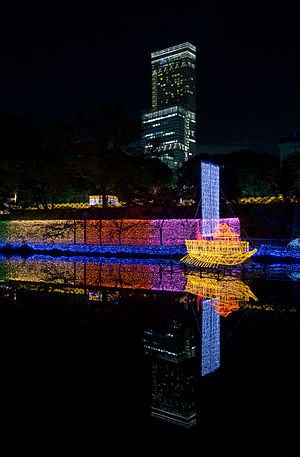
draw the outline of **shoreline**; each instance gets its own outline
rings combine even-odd
[[[108,258],[130,259],[134,258],[139,259],[161,259],[178,260],[187,253],[185,246],[106,246],[84,245],[72,245],[56,247],[49,245],[41,247],[37,245],[33,246],[25,244],[16,245],[7,244],[0,246],[0,254],[7,258],[17,256],[27,258],[37,255],[50,256],[54,258],[65,257],[80,257],[97,258],[101,257]],[[281,255],[261,254],[258,252],[251,257],[252,262],[257,263],[263,263],[270,264],[274,263],[291,264],[300,263],[300,256],[285,255],[285,253],[281,253]]]

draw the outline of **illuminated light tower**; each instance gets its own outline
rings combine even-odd
[[[196,153],[196,47],[186,42],[181,44],[151,53],[152,79],[152,108],[142,113],[142,145],[147,153],[156,143],[156,150],[161,160],[174,170]]]
[[[211,236],[215,231],[219,224],[220,214],[220,203],[219,191],[220,187],[219,170],[220,169],[219,165],[213,164],[208,162],[202,161],[201,164],[201,207],[202,229],[202,236],[206,237]]]

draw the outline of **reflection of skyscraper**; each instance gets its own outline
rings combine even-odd
[[[152,393],[151,416],[188,428],[196,424],[196,388],[200,378],[214,372],[220,367],[220,315],[215,306],[215,300],[208,299],[202,301],[197,313],[193,303],[191,303],[194,318],[193,322],[184,318],[171,319],[154,324],[144,331],[143,345],[145,355],[151,358],[152,366]],[[188,301],[186,310],[191,309]]]
[[[184,427],[190,427],[196,423],[196,403],[195,398],[196,378],[194,362],[196,351],[195,338],[191,330],[178,321],[170,320],[164,326],[157,329],[149,329],[144,332],[144,350],[146,355],[151,356],[152,360],[152,393],[151,416],[162,419]]]
[[[173,169],[178,167],[192,156],[196,151],[196,47],[187,42],[151,54],[152,74],[152,109],[144,112],[142,116],[142,125],[143,129],[142,144],[147,150],[153,141],[158,142],[157,149],[160,154],[161,160]]]

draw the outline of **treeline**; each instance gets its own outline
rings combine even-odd
[[[152,198],[154,191],[159,191],[171,183],[172,175],[171,170],[157,158],[145,156],[139,144],[140,134],[140,123],[131,116],[123,106],[111,104],[101,106],[101,112],[97,115],[94,107],[89,107],[84,113],[78,113],[72,120],[59,120],[50,125],[42,126],[31,116],[19,118],[1,114],[0,119],[1,140],[0,187],[0,198],[3,205],[16,191],[19,205],[24,208],[34,205],[41,206],[47,211],[49,203],[53,207],[55,203],[87,202],[89,195],[102,195],[104,208],[107,204],[107,195],[116,195],[128,205],[137,200],[146,201]]]
[[[211,155],[203,153],[191,159],[183,165],[179,172],[179,182],[182,186],[186,186],[186,193],[190,192],[190,195],[200,195],[199,176],[201,176],[201,160],[210,161],[220,165],[220,187],[221,197],[229,201],[236,201],[240,198],[245,197],[263,197],[281,194],[285,197],[289,195],[299,194],[300,188],[300,154],[292,155],[280,164],[279,156],[273,154],[263,153],[259,153],[247,150],[241,150],[226,154],[219,154]]]
[[[58,203],[87,202],[89,195],[102,195],[104,210],[107,205],[107,195],[116,195],[130,207],[137,203],[155,203],[162,206],[171,205],[181,199],[193,199],[197,201],[200,195],[201,160],[208,160],[221,165],[221,191],[228,200],[237,199],[244,196],[264,196],[299,192],[300,184],[300,165],[298,156],[291,157],[280,167],[279,158],[267,153],[259,154],[248,150],[216,155],[201,154],[191,159],[182,166],[175,175],[168,167],[159,160],[157,145],[153,144],[146,156],[140,145],[141,127],[140,120],[132,117],[124,106],[114,104],[104,104],[98,113],[94,105],[89,106],[84,112],[78,113],[71,119],[55,121],[50,125],[43,126],[31,116],[18,117],[0,114],[1,145],[0,180],[0,207],[4,207],[12,196],[17,193],[17,204],[24,209],[31,206],[42,206],[46,211]]]

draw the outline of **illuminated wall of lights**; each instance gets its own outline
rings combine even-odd
[[[150,220],[128,219],[114,219],[112,220],[32,220],[0,222],[0,244],[18,244],[60,246],[125,246],[155,247],[164,246],[184,246],[186,239],[196,239],[199,232],[203,232],[203,225],[201,219],[154,219]],[[240,225],[238,217],[219,220],[230,226],[234,232],[240,234]]]
[[[215,231],[220,222],[219,193],[219,165],[214,164],[207,162],[201,161],[201,203],[202,231],[202,236],[211,236]]]

